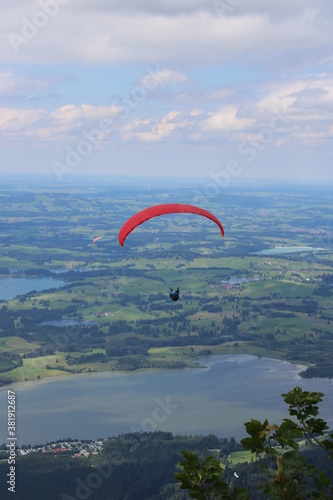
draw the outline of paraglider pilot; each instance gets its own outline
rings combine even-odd
[[[179,298],[179,286],[175,292],[174,292],[172,288],[170,290],[170,295],[169,293],[170,298],[174,301],[177,301]]]

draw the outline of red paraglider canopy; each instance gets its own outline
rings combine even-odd
[[[127,220],[120,230],[118,237],[120,245],[124,247],[124,242],[127,236],[139,225],[152,218],[163,215],[175,213],[189,213],[203,216],[215,222],[220,228],[222,238],[224,235],[224,230],[221,223],[213,214],[208,211],[196,206],[185,204],[161,204],[147,208],[135,214]]]

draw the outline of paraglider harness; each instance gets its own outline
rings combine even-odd
[[[174,292],[172,288],[170,288],[170,295],[169,293],[170,298],[174,301],[177,301],[179,298],[179,286],[175,292]]]

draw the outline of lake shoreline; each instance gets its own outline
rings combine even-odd
[[[200,365],[195,368],[172,370],[145,369],[128,372],[100,372],[80,374],[87,376],[47,378],[33,383],[15,383],[11,389],[16,392],[20,419],[20,445],[29,443],[34,444],[52,441],[69,436],[73,439],[98,439],[133,431],[146,432],[155,429],[180,434],[213,434],[223,437],[227,436],[242,437],[244,420],[252,418],[280,420],[285,417],[286,408],[280,395],[299,385],[305,390],[324,392],[323,416],[331,414],[333,398],[333,383],[329,380],[303,380],[298,374],[303,365],[250,355],[228,355],[206,356],[199,359]],[[170,405],[170,411],[165,421],[154,422],[155,409],[161,405]],[[7,391],[0,392],[0,403],[7,399]]]
[[[118,375],[133,374],[148,371],[157,371],[168,370],[172,371],[180,369],[192,369],[194,368],[203,369],[207,367],[201,364],[201,360],[203,356],[206,358],[213,360],[216,356],[244,356],[242,355],[252,356],[259,359],[266,359],[289,363],[300,367],[300,373],[311,365],[301,361],[291,361],[283,358],[275,356],[263,348],[258,348],[251,351],[237,347],[237,352],[235,352],[235,342],[232,342],[227,345],[223,345],[225,352],[213,352],[216,351],[221,351],[221,349],[213,349],[212,353],[208,355],[200,355],[200,352],[190,361],[183,358],[185,365],[184,367],[159,367],[140,367],[132,370],[110,369],[106,366],[105,369],[97,368],[90,371],[83,371],[79,373],[59,370],[60,374],[52,374],[43,377],[25,380],[16,380],[9,384],[0,385],[0,390],[10,388],[17,384],[22,384],[21,390],[29,389],[28,385],[62,379],[67,380],[71,379],[77,376],[87,375],[91,376],[102,373],[108,373]],[[326,379],[329,377],[308,377],[314,379],[321,378]],[[224,348],[231,349],[228,351]],[[240,342],[238,342],[239,347]]]

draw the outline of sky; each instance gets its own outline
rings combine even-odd
[[[333,183],[332,153],[333,125],[333,0],[36,0],[16,0],[3,4],[0,26],[0,174],[51,175],[57,184],[82,175],[136,176],[206,178],[207,190],[242,179],[286,180]]]

